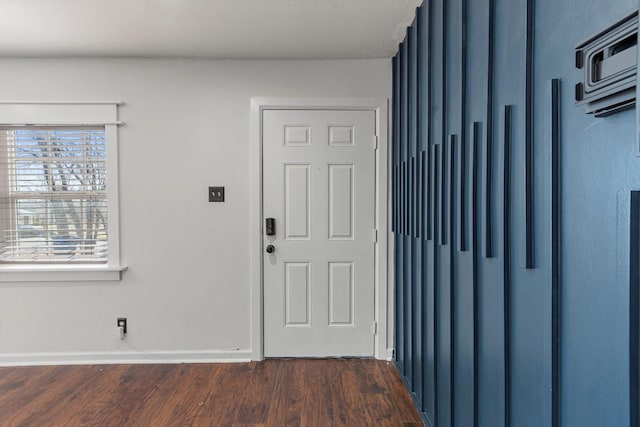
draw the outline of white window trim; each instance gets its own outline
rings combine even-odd
[[[118,135],[118,125],[122,124],[117,118],[119,102],[18,102],[0,101],[0,125],[76,125],[99,125],[105,127],[107,178],[107,195],[108,233],[109,239],[107,263],[85,264],[69,264],[55,265],[49,264],[27,265],[5,264],[0,265],[0,282],[49,282],[72,281],[116,281],[121,279],[121,274],[126,268],[120,262],[119,221],[119,210]]]

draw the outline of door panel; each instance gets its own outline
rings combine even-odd
[[[329,193],[328,197],[329,211],[329,222],[328,227],[330,240],[353,239],[353,224],[354,220],[353,215],[353,164],[346,165],[328,165],[329,171]]]
[[[285,235],[287,240],[310,240],[310,180],[310,165],[290,164],[285,164],[285,180],[284,184],[285,198]]]
[[[372,356],[374,349],[374,243],[372,239],[375,221],[375,152],[373,144],[375,132],[375,113],[370,111],[268,110],[263,112],[263,218],[276,218],[276,235],[264,236],[264,246],[274,245],[274,252],[264,254],[264,353],[268,357]]]

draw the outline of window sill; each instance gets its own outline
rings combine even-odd
[[[58,282],[81,281],[117,281],[121,280],[121,273],[127,269],[127,267],[111,267],[96,264],[92,265],[0,265],[0,282]]]

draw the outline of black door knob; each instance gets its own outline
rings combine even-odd
[[[270,254],[274,252],[275,252],[275,247],[272,245],[268,245],[266,248],[266,252]]]

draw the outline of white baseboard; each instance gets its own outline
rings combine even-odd
[[[191,363],[238,363],[251,361],[251,350],[195,350],[174,352],[168,351],[144,352],[85,352],[63,353],[34,353],[18,354],[14,353],[0,354],[0,366],[6,367],[13,366],[71,365],[118,364],[168,364]]]
[[[387,351],[386,360],[389,361],[393,361],[393,355],[394,349],[393,347],[389,347],[388,349],[387,347]]]

